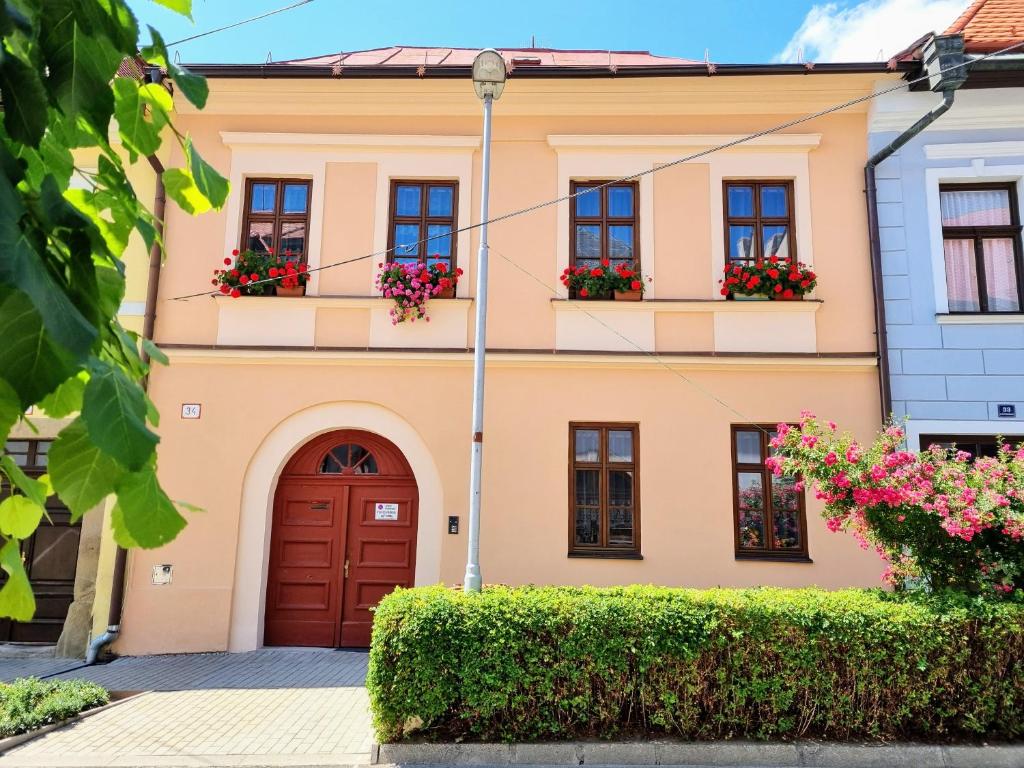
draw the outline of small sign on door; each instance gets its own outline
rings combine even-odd
[[[379,502],[375,504],[375,520],[390,520],[397,521],[399,513],[399,505],[396,503],[381,503]]]

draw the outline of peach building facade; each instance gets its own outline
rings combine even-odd
[[[260,68],[207,68],[212,93],[202,114],[177,97],[178,125],[233,185],[226,209],[194,218],[169,207],[155,339],[171,360],[151,377],[150,394],[162,413],[159,453],[162,482],[172,496],[202,507],[176,541],[159,550],[130,552],[119,654],[247,649],[273,644],[365,645],[374,602],[397,584],[461,583],[466,558],[476,230],[455,233],[450,252],[465,274],[455,298],[430,301],[428,322],[393,324],[374,283],[379,256],[314,272],[304,297],[177,297],[210,289],[210,272],[270,213],[265,238],[293,238],[313,269],[385,250],[396,240],[397,214],[448,216],[456,229],[478,222],[482,119],[467,75],[434,77],[345,63],[334,76],[316,59],[281,78]],[[588,211],[565,202],[492,224],[481,543],[484,583],[846,586],[878,584],[881,563],[849,538],[828,533],[813,494],[773,485],[760,469],[767,441],[760,429],[813,410],[868,440],[879,425],[878,378],[861,173],[867,153],[866,110],[856,107],[646,175],[603,206],[621,218],[576,231]],[[693,77],[686,64],[656,65],[648,77],[628,63],[599,75],[578,76],[553,64],[549,76],[513,74],[494,110],[491,212],[496,216],[571,193],[575,183],[606,181],[652,168],[871,90],[881,75],[877,66],[824,69],[808,75],[783,67]],[[755,199],[785,211],[787,246],[820,276],[816,292],[804,301],[730,302],[719,295],[718,276],[745,231],[728,229],[730,217]],[[588,235],[626,242],[650,281],[641,302],[567,300],[558,275],[587,248]],[[170,564],[170,583],[153,577]]]

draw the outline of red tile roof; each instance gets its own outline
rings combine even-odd
[[[302,66],[383,67],[413,67],[422,66],[469,67],[480,49],[468,48],[391,46],[384,48],[339,53],[315,57],[274,62],[278,64]],[[646,51],[568,50],[543,48],[498,49],[511,69],[522,67],[540,68],[551,67],[645,67],[695,65],[704,65],[702,61],[654,55]]]
[[[966,51],[970,53],[988,53],[999,50],[1015,43],[1024,41],[1024,0],[975,0],[947,30],[945,34],[961,33],[964,37]],[[1018,49],[1013,53],[1024,53],[1024,49]]]

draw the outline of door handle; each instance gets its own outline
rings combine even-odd
[[[344,577],[346,580],[349,576],[349,563],[350,563],[349,559],[346,559],[344,563]]]

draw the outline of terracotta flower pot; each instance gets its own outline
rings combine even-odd
[[[455,286],[449,286],[449,287],[441,289],[433,298],[447,299],[451,299],[455,297]]]
[[[642,301],[642,290],[625,290],[627,291],[614,290],[614,300],[619,301]]]
[[[774,300],[783,301],[802,301],[804,297],[803,294],[796,294],[788,298],[783,296],[781,294],[774,296]]]
[[[277,296],[290,297],[301,297],[305,295],[305,285],[303,284],[291,287],[287,287],[279,284],[275,284],[275,293]]]

